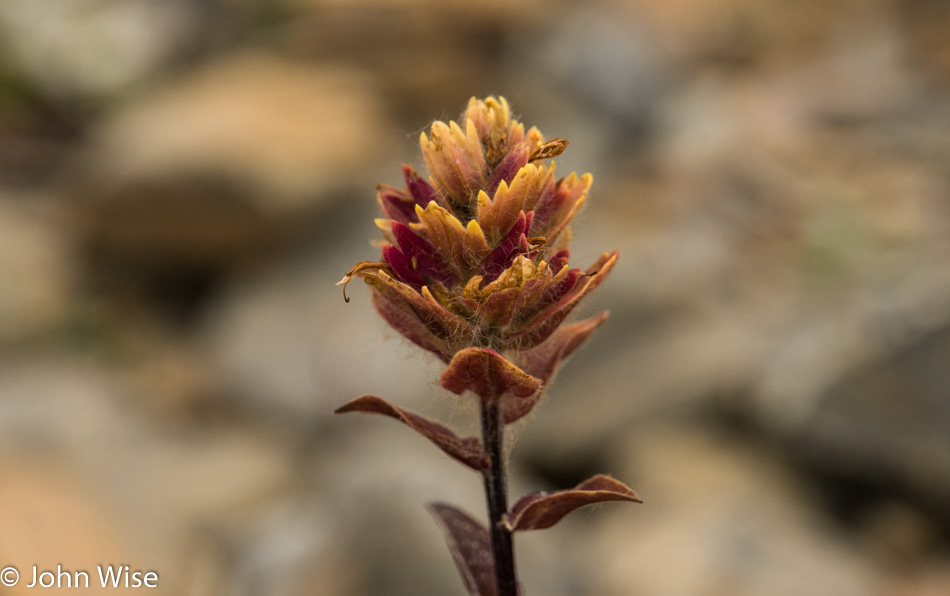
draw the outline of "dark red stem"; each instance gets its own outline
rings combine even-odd
[[[483,445],[489,462],[489,467],[483,474],[489,517],[489,528],[495,565],[498,596],[517,596],[518,592],[515,570],[512,535],[502,524],[502,517],[508,510],[505,465],[503,449],[504,439],[504,425],[500,408],[496,400],[483,399],[481,403],[481,420]]]

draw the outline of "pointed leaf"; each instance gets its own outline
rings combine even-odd
[[[431,441],[449,456],[477,471],[487,469],[488,462],[479,440],[473,437],[462,439],[445,426],[421,416],[396,407],[383,399],[372,395],[365,395],[354,399],[335,410],[336,414],[352,412],[375,413],[385,415],[399,420]]]
[[[443,531],[448,547],[465,584],[468,593],[472,596],[497,596],[494,562],[488,530],[479,522],[463,511],[451,505],[440,503],[430,503],[427,508],[433,515]]]
[[[529,494],[521,498],[514,506],[511,512],[504,516],[503,525],[510,531],[544,529],[554,525],[574,510],[587,505],[608,501],[616,501],[643,502],[634,491],[621,482],[605,475],[597,475],[579,485],[573,489],[551,493],[538,492]]]
[[[441,383],[444,388],[458,395],[469,389],[486,400],[496,400],[507,395],[518,398],[527,398],[532,396],[541,388],[541,381],[521,370],[494,350],[483,348],[467,348],[457,352],[441,376]]]

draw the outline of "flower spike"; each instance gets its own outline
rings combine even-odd
[[[520,591],[515,572],[512,541],[514,531],[549,528],[576,508],[605,501],[640,501],[635,492],[613,478],[598,475],[570,490],[526,495],[508,511],[505,475],[505,428],[533,411],[558,369],[608,317],[607,311],[574,323],[565,322],[581,301],[605,280],[617,262],[617,252],[604,253],[587,269],[570,266],[571,222],[586,203],[593,179],[589,173],[556,178],[553,159],[568,149],[567,139],[545,139],[537,128],[527,128],[514,118],[504,97],[471,98],[458,121],[435,122],[418,139],[428,175],[403,165],[403,188],[379,185],[376,198],[383,216],[375,221],[382,234],[380,260],[359,262],[340,280],[347,303],[346,286],[358,277],[370,287],[374,307],[385,321],[411,342],[432,353],[446,365],[439,382],[449,393],[473,395],[479,406],[481,438],[461,438],[445,426],[368,394],[342,405],[336,413],[355,411],[389,416],[412,428],[454,459],[482,475],[488,502],[489,523],[486,527],[452,505],[432,504],[430,510],[445,533],[447,543],[469,593],[474,596],[517,596]]]

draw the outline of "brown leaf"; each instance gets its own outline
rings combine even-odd
[[[399,420],[431,441],[449,456],[475,470],[479,471],[487,469],[488,463],[479,440],[473,437],[461,438],[445,426],[421,416],[401,409],[376,396],[370,395],[365,395],[354,399],[335,410],[336,414],[351,412],[375,413],[385,415]]]
[[[604,475],[596,475],[573,489],[551,493],[538,492],[526,495],[517,502],[509,513],[504,516],[503,524],[510,531],[541,529],[549,528],[576,509],[591,504],[607,501],[619,501],[642,502],[634,491],[621,482]]]
[[[496,596],[495,568],[488,531],[482,524],[463,511],[451,505],[440,503],[431,503],[427,507],[436,519],[443,531],[448,547],[465,584],[468,593],[472,596]]]
[[[607,317],[609,313],[605,311],[591,318],[558,328],[547,340],[532,349],[514,353],[513,359],[525,372],[537,378],[546,386],[551,382],[558,368],[589,336]],[[540,400],[540,392],[531,397],[519,400],[507,400],[504,405],[504,420],[506,424],[511,424],[531,412]]]
[[[559,366],[602,324],[609,314],[606,310],[593,317],[570,324],[561,326],[542,343],[529,350],[519,351],[513,360],[526,372],[540,379],[545,384],[549,383]]]
[[[508,395],[518,398],[527,398],[532,396],[540,389],[541,381],[521,370],[494,350],[483,348],[467,348],[456,353],[441,376],[441,383],[444,388],[458,395],[469,389],[486,400],[496,400]]]

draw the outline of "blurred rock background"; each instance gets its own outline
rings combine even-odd
[[[527,124],[572,142],[559,167],[595,173],[591,203],[575,228],[575,260],[580,266],[609,248],[622,251],[618,269],[585,309],[610,308],[612,319],[569,364],[520,436],[512,460],[512,491],[566,488],[595,472],[609,472],[636,488],[647,503],[576,514],[552,530],[517,536],[518,558],[527,594],[557,596],[939,596],[950,592],[950,3],[943,0],[637,0],[486,2],[415,0],[4,0],[0,5],[0,564],[83,569],[110,563],[160,571],[161,593],[178,595],[403,596],[465,593],[424,502],[449,499],[482,516],[480,481],[400,425],[375,417],[334,418],[331,409],[357,394],[374,393],[466,429],[470,414],[435,384],[440,367],[384,326],[356,283],[348,306],[334,284],[355,261],[374,258],[375,184],[399,184],[402,161],[421,167],[416,138],[433,118],[454,118],[471,95],[505,94]]]

